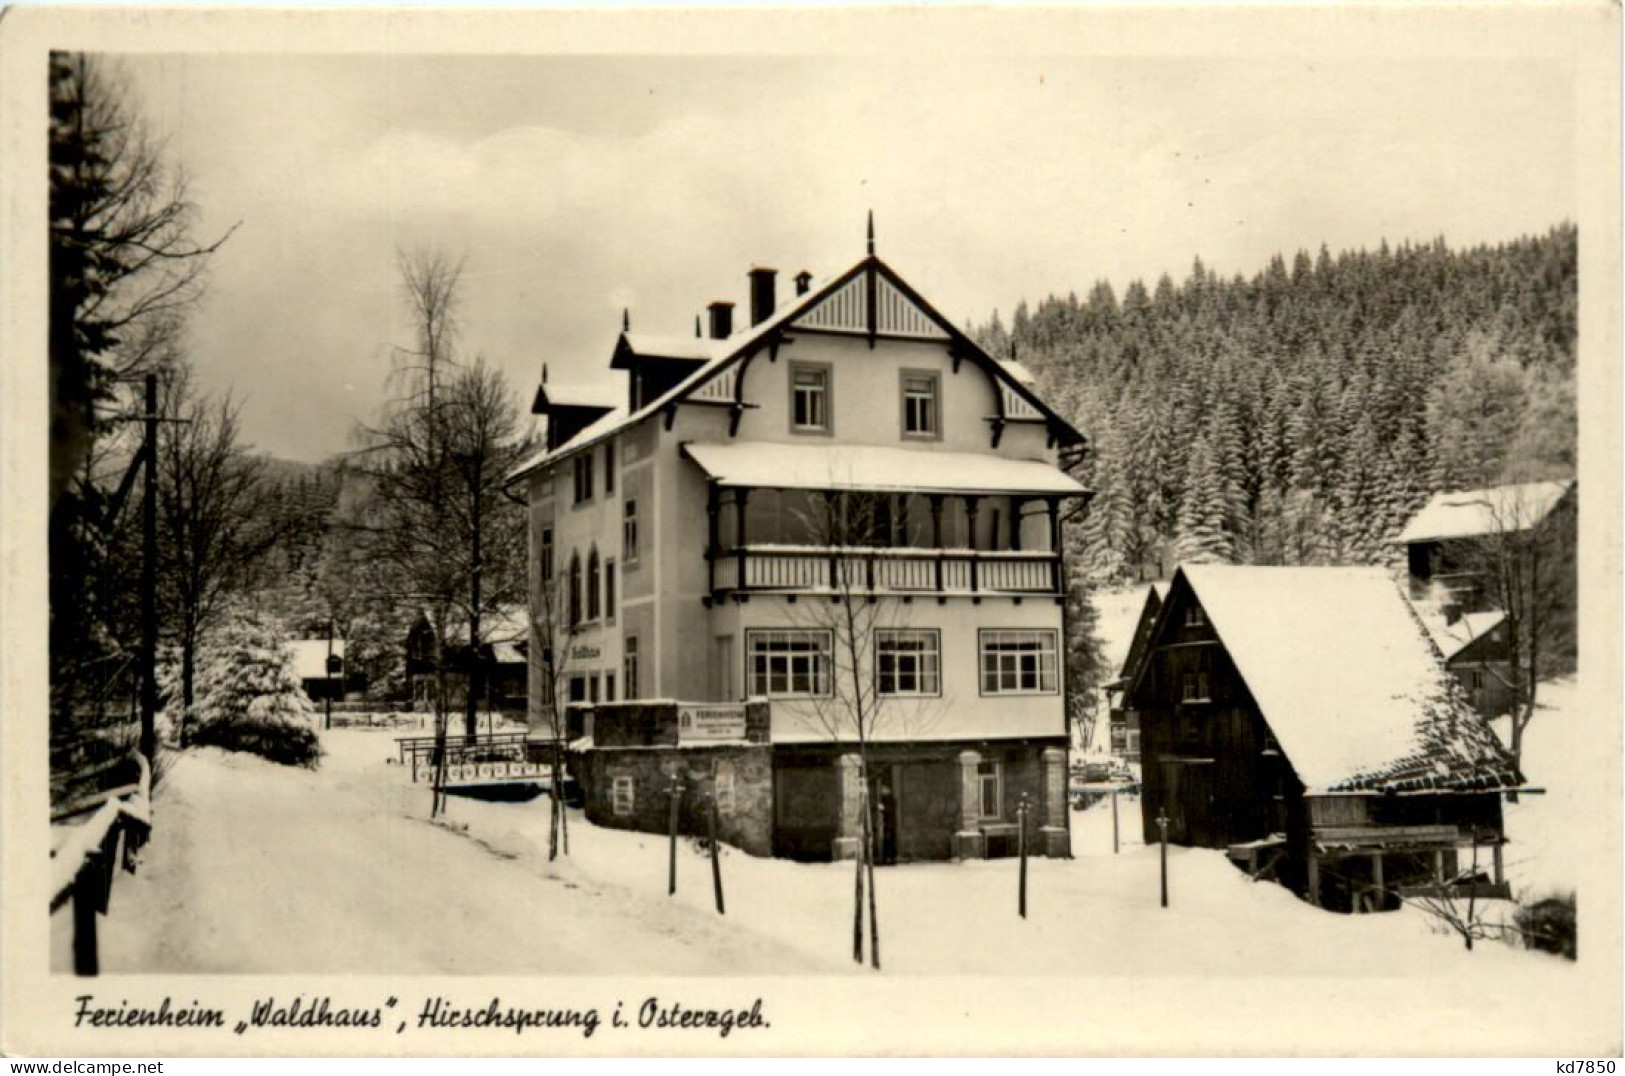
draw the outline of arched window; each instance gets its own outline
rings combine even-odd
[[[569,573],[568,592],[568,621],[571,628],[581,623],[581,564],[578,552],[572,551]]]
[[[587,620],[592,621],[599,619],[601,608],[601,577],[599,556],[595,546],[590,551],[587,570]]]

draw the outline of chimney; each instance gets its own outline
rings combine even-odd
[[[776,269],[764,267],[754,267],[749,270],[751,321],[753,327],[760,324],[772,315],[775,305],[775,287]]]
[[[732,332],[732,313],[734,304],[725,300],[709,303],[708,308],[710,316],[710,335],[712,339],[720,340],[728,338]]]
[[[795,278],[796,296],[804,296],[810,289],[810,285],[812,278],[812,274],[805,270],[796,274]]]

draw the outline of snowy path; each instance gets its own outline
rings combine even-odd
[[[108,972],[315,972],[519,974],[780,972],[807,969],[813,962],[774,941],[723,928],[710,916],[611,884],[575,880],[540,861],[498,853],[471,836],[426,821],[427,794],[409,785],[399,768],[380,765],[392,744],[386,737],[330,737],[331,754],[319,772],[293,770],[214,750],[191,751],[174,761],[157,805],[159,827],[136,876],[119,879],[102,958]],[[357,740],[368,765],[358,765]]]

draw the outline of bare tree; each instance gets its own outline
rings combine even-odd
[[[576,630],[569,615],[565,593],[568,584],[564,576],[552,570],[554,566],[545,563],[531,594],[530,611],[533,645],[539,647],[538,662],[532,664],[541,670],[541,683],[532,685],[532,691],[539,687],[540,697],[534,709],[541,716],[549,739],[550,761],[550,803],[549,860],[556,859],[560,853],[569,854],[567,814],[563,797],[563,751],[568,732],[568,684],[571,662],[571,646]]]
[[[170,631],[178,653],[180,669],[180,739],[183,746],[194,701],[198,650],[230,594],[246,585],[254,569],[276,542],[278,530],[266,497],[263,461],[247,455],[239,441],[239,405],[227,397],[215,401],[193,396],[187,371],[180,367],[167,383],[163,410],[171,420],[161,426],[158,455],[161,590],[169,608]]]
[[[905,629],[902,603],[876,590],[879,545],[888,541],[891,517],[889,495],[861,492],[811,493],[805,509],[794,513],[810,544],[829,550],[824,593],[786,606],[793,623],[828,640],[826,683],[811,683],[805,697],[781,703],[789,717],[801,721],[835,744],[856,746],[861,823],[855,864],[853,957],[860,964],[864,958],[864,920],[867,913],[869,960],[874,969],[881,967],[874,867],[875,845],[881,831],[871,752],[877,735],[905,729],[912,732],[930,722],[930,715],[914,699],[912,713],[897,705],[896,691],[883,690],[882,672],[871,658],[883,632]]]

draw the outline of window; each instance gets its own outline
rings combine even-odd
[[[1482,668],[1470,667],[1465,670],[1466,678],[1466,687],[1471,691],[1476,692],[1481,691],[1484,687],[1484,674]]]
[[[629,563],[637,562],[639,556],[638,541],[637,506],[635,499],[626,499],[624,506],[623,529],[623,559]]]
[[[568,581],[568,622],[571,627],[579,625],[582,619],[581,588],[581,565],[578,553],[572,552]]]
[[[588,621],[595,621],[600,617],[602,600],[600,562],[596,548],[592,548],[589,555],[587,570],[586,596],[587,606],[586,616]]]
[[[626,636],[623,646],[623,665],[625,698],[631,700],[639,698],[639,672],[638,665],[639,659],[638,638],[634,636]]]
[[[829,680],[831,637],[828,631],[758,631],[748,633],[750,681],[751,694],[764,697],[827,696],[831,690]]]
[[[921,629],[917,630],[882,630],[877,633],[876,654],[878,693],[882,696],[936,696],[940,694],[940,650],[939,633],[935,630]]]
[[[593,454],[589,451],[577,455],[573,461],[574,503],[578,505],[590,500],[593,495]]]
[[[624,817],[633,814],[635,803],[635,789],[634,778],[629,775],[620,775],[613,778],[612,789],[613,811],[615,815]]]
[[[540,575],[543,580],[552,580],[554,573],[554,556],[553,533],[552,528],[544,528],[541,533],[540,544]]]
[[[939,378],[935,372],[902,371],[902,412],[903,433],[904,437],[935,438],[940,436],[938,397]]]
[[[600,685],[598,676],[595,674],[587,677],[588,701],[594,704],[598,703],[600,698]]]
[[[1206,624],[1204,610],[1198,605],[1193,604],[1186,608],[1184,622],[1185,626],[1201,626]]]
[[[830,368],[825,365],[793,364],[791,366],[791,423],[793,431],[830,433]]]
[[[1056,632],[1049,630],[985,630],[980,633],[982,681],[982,694],[1052,694],[1057,692],[1057,651]]]
[[[613,493],[615,488],[615,461],[613,441],[606,441],[603,447],[604,459],[604,490],[607,495]]]
[[[606,623],[615,623],[617,602],[616,583],[616,567],[614,559],[606,559],[604,566],[604,597],[605,617]]]
[[[568,701],[572,703],[587,701],[587,687],[586,678],[578,675],[570,677],[568,685]]]
[[[1182,677],[1182,702],[1206,702],[1210,700],[1209,691],[1208,674],[1204,670],[1195,672],[1185,672]]]
[[[1002,765],[996,761],[984,761],[978,763],[977,772],[979,809],[981,818],[987,820],[996,820],[1002,816]]]
[[[612,671],[604,673],[604,702],[616,702],[616,674]]]

